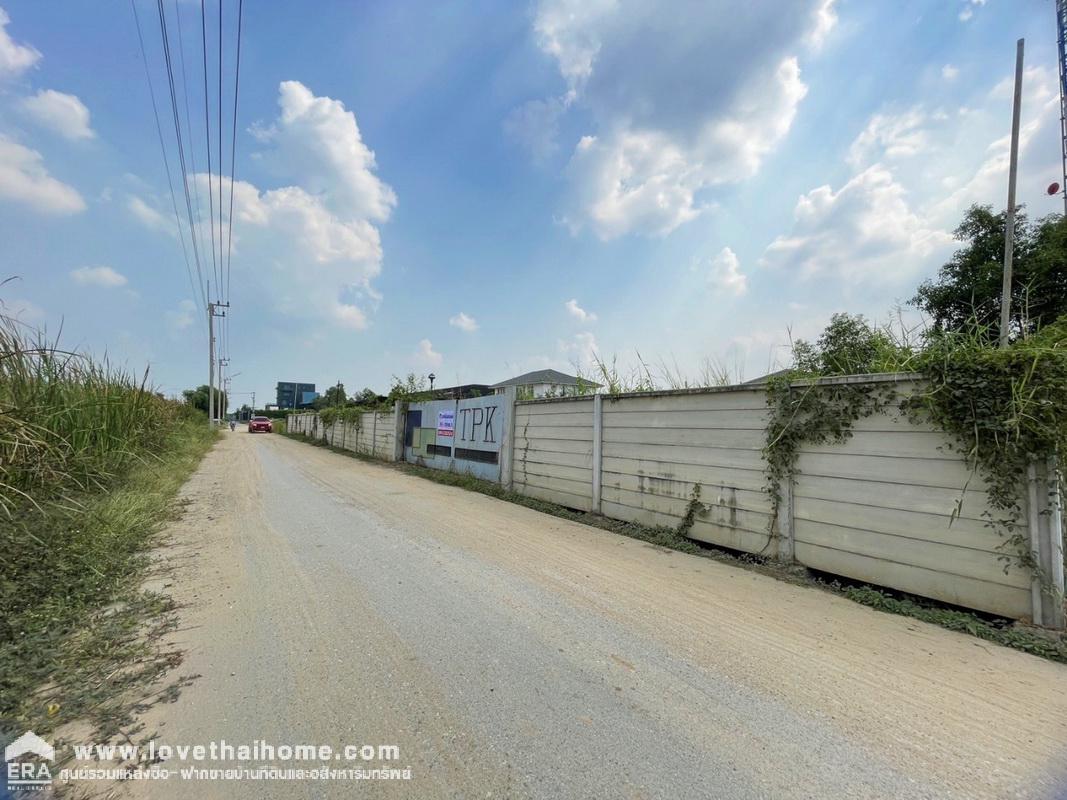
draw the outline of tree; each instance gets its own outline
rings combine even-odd
[[[348,402],[343,383],[339,383],[326,389],[322,396],[316,399],[312,406],[317,409],[338,406],[343,406]]]
[[[353,395],[352,400],[356,405],[369,407],[378,405],[382,399],[373,389],[366,387],[357,394]]]
[[[972,329],[977,331],[990,343],[999,339],[1004,247],[1005,213],[993,214],[991,206],[976,205],[969,208],[954,235],[964,244],[940,270],[936,278],[922,282],[910,303],[930,316],[934,333]],[[1010,335],[1015,338],[1032,333],[1067,312],[1067,221],[1059,215],[1052,215],[1033,224],[1020,212],[1015,217]]]
[[[426,378],[410,373],[403,379],[393,375],[393,382],[387,399],[391,403],[397,400],[408,401],[415,401],[421,399],[426,393]]]
[[[910,354],[907,347],[897,343],[887,331],[871,326],[863,316],[840,313],[833,315],[829,324],[814,344],[800,339],[793,345],[794,368],[801,372],[818,375],[837,375],[860,374],[896,370],[907,360]]]
[[[194,389],[187,389],[182,392],[183,397],[187,405],[192,407],[207,414],[209,409],[209,387],[206,385],[202,385]],[[221,416],[228,406],[225,393],[216,387],[215,394],[216,403],[215,412],[217,416]]]

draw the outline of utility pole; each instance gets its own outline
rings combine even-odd
[[[218,360],[220,394],[218,411],[220,420],[228,412],[229,396],[229,386],[230,376],[224,376],[224,368],[229,365],[229,359],[221,357]]]
[[[252,399],[250,418],[255,415],[255,393],[254,390],[251,394],[251,401]]]
[[[1018,39],[1017,48],[1009,172],[1008,201],[1005,223],[1005,240],[999,344],[1002,349],[1008,347],[1011,304],[1014,234],[1018,156],[1024,52],[1024,39]]]
[[[229,307],[229,303],[213,302],[208,302],[209,339],[209,399],[208,420],[209,428],[214,428],[215,424],[215,347],[214,317],[226,317],[225,309]],[[208,291],[210,291],[210,282],[208,282]]]

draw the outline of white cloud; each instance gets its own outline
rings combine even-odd
[[[31,46],[16,43],[6,31],[6,27],[10,22],[10,18],[3,8],[0,8],[0,79],[14,77],[36,64],[42,58],[41,53]]]
[[[71,140],[92,139],[96,135],[90,125],[90,112],[77,96],[48,89],[38,91],[35,95],[21,99],[20,105],[24,112],[40,125],[53,131]]]
[[[184,299],[178,303],[177,310],[166,311],[166,318],[171,329],[176,332],[183,331],[192,326],[196,320],[197,306],[192,300]]]
[[[953,65],[949,64],[946,64],[942,67],[941,74],[944,79],[948,81],[953,81],[959,76],[959,69]]]
[[[0,298],[0,313],[26,324],[36,324],[41,322],[45,319],[46,315],[43,309],[30,301],[19,298]]]
[[[897,114],[877,113],[871,117],[866,127],[853,142],[849,150],[848,161],[853,168],[859,169],[882,158],[893,159],[915,155],[925,149],[928,143],[927,131],[924,127],[928,120],[925,112],[918,106]]]
[[[478,324],[474,318],[461,311],[449,319],[449,325],[468,333],[472,333],[478,330]]]
[[[558,340],[558,351],[565,357],[568,363],[587,373],[594,368],[599,357],[599,347],[594,334],[590,332],[579,332],[569,340]]]
[[[132,215],[146,227],[150,229],[168,233],[173,235],[175,226],[165,215],[139,197],[131,196],[128,201],[127,206]]]
[[[835,9],[836,0],[825,0],[814,10],[814,24],[808,35],[808,41],[814,48],[820,48],[836,25],[838,20]]]
[[[1009,139],[1004,120],[1010,120],[1014,78],[1009,75],[984,92],[977,92],[968,106],[952,109],[917,106],[901,111],[881,111],[872,116],[850,147],[847,161],[857,173],[873,165],[891,165],[895,182],[908,189],[909,202],[931,227],[955,228],[965,208],[977,202],[1001,208],[1005,205]],[[1025,70],[1020,139],[1019,201],[1036,217],[1062,208],[1044,195],[1043,188],[1060,174],[1059,155],[1059,100],[1057,75],[1053,70],[1039,66]]]
[[[259,157],[265,173],[281,173],[295,183],[265,190],[246,181],[234,182],[232,283],[238,269],[273,270],[269,280],[247,281],[242,291],[257,295],[257,301],[290,316],[310,317],[340,328],[363,330],[370,324],[368,313],[376,309],[382,299],[371,283],[380,274],[383,254],[377,223],[387,219],[396,201],[395,193],[374,174],[374,154],[362,143],[355,115],[337,100],[316,96],[299,82],[287,81],[279,85],[280,116],[268,126],[254,129],[259,139],[275,146]],[[210,180],[214,193],[218,193],[219,175],[198,174],[192,178],[202,198],[208,190]],[[198,232],[201,241],[210,243],[211,235],[205,210]],[[211,244],[201,250],[201,258],[211,273]],[[130,208],[145,222],[156,222],[154,215]],[[229,198],[230,180],[224,176],[221,186],[224,198]],[[224,204],[224,223],[228,223],[228,199]]]
[[[949,233],[933,228],[909,207],[904,189],[884,166],[875,165],[854,177],[835,193],[830,186],[822,186],[800,197],[795,210],[795,224],[791,235],[777,237],[765,251],[763,264],[792,270],[803,276],[832,275],[850,282],[870,281],[887,283],[914,275],[951,251],[953,240]]]
[[[511,130],[519,129],[542,152],[550,148],[562,108],[581,107],[593,128],[577,142],[566,172],[571,189],[562,218],[574,233],[586,227],[605,240],[633,232],[666,235],[710,206],[697,196],[705,189],[750,178],[789,131],[805,89],[795,51],[820,44],[837,20],[831,0],[812,0],[748,9],[742,14],[724,0],[691,5],[668,16],[651,0],[540,0],[532,27],[541,50],[554,59],[568,89],[561,99],[529,102],[510,117]]]
[[[961,210],[973,203],[992,203],[997,209],[1006,205],[1006,191],[1010,149],[1010,135],[1003,134],[1004,120],[1010,118],[1014,79],[1006,78],[991,89],[982,108],[960,115],[953,136],[962,139],[965,135],[972,140],[988,142],[977,167],[967,164],[967,170],[957,169],[947,173],[943,178],[955,178],[942,184],[954,190],[931,208],[931,213],[940,216],[958,215]],[[1057,77],[1052,70],[1042,67],[1033,67],[1025,70],[1019,149],[1021,177],[1029,175],[1059,177],[1062,169],[1058,157],[1059,101]],[[958,149],[953,140],[942,144],[940,151],[931,153],[931,160],[951,163],[952,149]],[[1026,177],[1020,180],[1020,202],[1026,202]],[[959,175],[971,175],[960,183]]]
[[[248,182],[238,181],[234,185],[234,263],[274,266],[284,280],[277,293],[264,287],[265,301],[276,303],[283,312],[298,315],[315,314],[341,327],[362,331],[368,324],[365,305],[375,306],[380,298],[370,283],[380,273],[382,253],[379,231],[365,219],[341,217],[329,209],[326,197],[311,195],[301,187],[289,186],[263,192]],[[194,176],[201,195],[208,190],[208,175]],[[228,197],[230,179],[223,177],[223,196]],[[212,182],[217,193],[219,176],[213,176]],[[210,233],[202,234],[209,241]]]
[[[581,322],[586,323],[594,322],[598,319],[595,313],[587,311],[579,306],[576,299],[571,299],[564,304],[566,309],[570,315]]]
[[[591,75],[594,61],[601,47],[599,28],[606,17],[619,12],[621,4],[618,0],[560,0],[553,2],[543,2],[539,5],[534,25],[538,45],[542,51],[556,59],[560,72],[572,88],[582,83]]]
[[[965,22],[970,20],[974,14],[975,7],[984,6],[986,1],[987,0],[963,0],[964,8],[959,12],[958,17],[960,21]]]
[[[417,362],[421,365],[438,368],[443,362],[443,356],[439,353],[434,351],[432,343],[429,339],[422,339],[419,343],[415,356]]]
[[[510,112],[503,124],[505,132],[538,162],[545,161],[559,149],[558,138],[560,120],[569,103],[566,98],[551,97],[544,100],[535,99],[527,102]]]
[[[379,222],[387,220],[397,201],[395,192],[375,175],[376,164],[375,155],[363,142],[354,113],[347,110],[341,101],[328,97],[316,96],[299,81],[284,81],[279,86],[280,116],[271,127],[258,129],[259,138],[277,146],[273,164],[280,172],[297,178],[312,195],[327,194],[339,213]]]
[[[80,194],[72,187],[50,176],[44,166],[41,154],[0,135],[0,197],[24,204],[37,211],[48,214],[72,214],[84,210],[86,206]]]
[[[709,283],[717,292],[739,296],[745,294],[747,290],[747,276],[741,272],[739,259],[729,247],[724,247],[712,260],[708,275]]]
[[[126,285],[128,281],[126,277],[109,266],[86,267],[74,269],[69,274],[74,281],[81,285],[89,285],[110,288],[116,288]]]

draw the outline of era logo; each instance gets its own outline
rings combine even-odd
[[[46,783],[51,781],[51,775],[47,763],[15,762],[9,762],[7,766],[7,776],[9,783]]]
[[[39,788],[50,783],[52,778],[48,765],[42,762],[18,761],[12,760],[27,755],[54,761],[54,747],[31,731],[28,731],[5,747],[6,774],[8,787],[26,789]]]

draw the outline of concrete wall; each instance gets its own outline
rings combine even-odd
[[[322,440],[334,446],[387,460],[394,460],[396,421],[394,410],[389,412],[363,412],[358,419],[343,423],[339,421],[329,426],[324,425],[316,413],[293,414],[288,416],[288,432],[302,434],[308,437]]]
[[[592,510],[593,409],[594,397],[582,397],[568,400],[519,402],[515,405],[514,454],[512,478],[513,488],[523,494],[585,511]]]
[[[376,438],[372,414],[364,415],[361,426],[324,428],[315,414],[290,415],[290,430],[384,458],[402,458],[438,468],[464,471],[506,485],[521,494],[643,525],[678,528],[699,488],[699,499],[689,536],[696,540],[799,563],[812,568],[967,607],[1062,628],[1063,536],[1056,466],[1042,463],[1020,478],[1023,534],[1060,600],[1045,590],[1030,570],[1005,557],[1002,537],[986,524],[987,498],[981,478],[971,473],[945,432],[907,420],[897,408],[855,422],[853,436],[841,445],[802,446],[795,473],[782,483],[782,502],[774,519],[763,451],[769,415],[763,387],[740,386],[698,391],[650,393],[612,397],[601,395],[514,402],[514,395],[415,404],[397,413],[377,414]],[[490,442],[483,425],[476,435],[462,409],[498,403]],[[913,376],[853,376],[840,382],[892,382],[902,397],[918,386]],[[498,464],[467,462],[454,458],[455,446],[487,448],[498,454]],[[420,416],[418,440],[403,448],[404,425]],[[439,412],[454,411],[454,436],[441,435]],[[450,454],[429,453],[426,444],[448,446]]]
[[[1021,618],[1031,614],[1031,576],[1029,570],[1003,560],[1003,537],[989,526],[982,514],[988,507],[982,478],[970,472],[944,433],[930,427],[915,425],[896,412],[857,421],[852,438],[843,444],[802,448],[793,482],[793,520],[796,561],[817,569],[889,586],[947,602]]]
[[[752,553],[767,553],[772,509],[769,495],[764,490],[767,482],[761,451],[765,443],[766,405],[763,391],[745,390],[616,399],[603,398],[602,481],[601,512],[608,516],[649,525],[677,526],[685,515],[696,486],[704,511],[698,514],[689,533],[691,538]]]
[[[1037,588],[1031,571],[1004,558],[1003,538],[986,524],[987,499],[981,479],[970,472],[944,432],[906,420],[897,408],[856,422],[853,436],[844,444],[801,448],[796,473],[782,486],[783,500],[773,525],[763,453],[768,415],[765,391],[759,387],[727,387],[713,390],[524,401],[517,403],[512,489],[523,494],[642,525],[679,527],[698,486],[699,504],[689,536],[700,541],[789,560],[827,572],[1006,616],[1062,624],[1062,607],[1056,616],[1055,602]],[[1044,563],[1062,563],[1062,528],[1050,525],[1047,470],[1035,476],[1030,499],[1022,495],[1024,534],[1032,538]],[[911,375],[843,379],[892,381],[903,396],[917,387]],[[1026,476],[1019,476],[1023,494]]]
[[[500,482],[504,464],[510,464],[510,453],[507,446],[514,392],[505,394],[455,400],[440,400],[407,404],[405,421],[404,460],[432,468],[463,473],[494,482]]]

